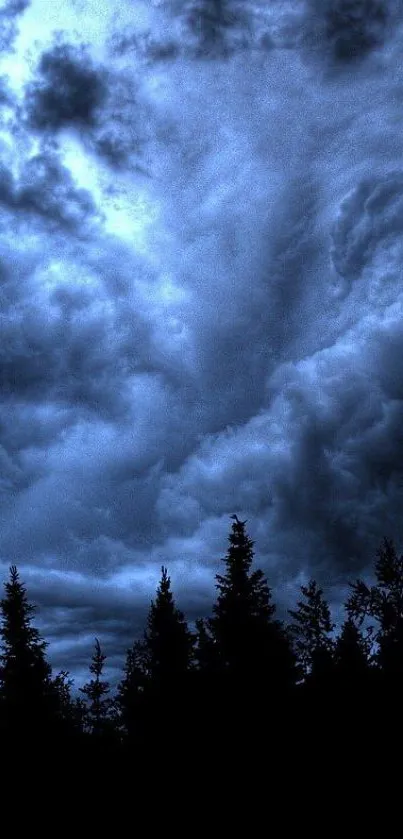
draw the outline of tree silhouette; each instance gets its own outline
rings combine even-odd
[[[348,618],[343,624],[334,646],[334,655],[335,669],[340,681],[345,685],[349,686],[361,681],[367,675],[371,665],[372,635],[370,630],[365,637],[351,618]]]
[[[337,695],[338,711],[348,718],[350,726],[354,724],[356,728],[365,717],[365,707],[368,703],[373,692],[376,676],[372,651],[373,645],[372,628],[368,628],[365,637],[352,618],[348,618],[343,624],[336,640],[334,648],[334,690]]]
[[[331,635],[335,625],[332,621],[329,607],[323,596],[323,590],[319,588],[315,579],[310,579],[308,586],[301,586],[301,590],[304,600],[297,601],[298,610],[287,610],[295,622],[289,625],[288,629],[291,636],[294,640],[295,647],[300,667],[300,673],[305,680],[311,684],[324,681],[331,668],[333,650],[334,646]]]
[[[192,667],[195,641],[193,634],[189,630],[183,612],[176,607],[171,589],[171,582],[166,569],[162,565],[161,574],[161,579],[158,587],[156,600],[151,602],[144,639],[144,650],[150,682],[157,690],[167,689],[171,686],[176,685],[186,677]]]
[[[4,584],[5,596],[0,602],[2,651],[0,658],[0,690],[2,721],[10,738],[44,738],[48,734],[57,714],[57,693],[52,685],[51,668],[46,658],[47,643],[41,639],[39,632],[31,623],[35,607],[28,602],[25,586],[20,580],[16,566],[12,565],[10,569],[10,579]]]
[[[113,702],[110,693],[110,685],[108,681],[102,679],[103,670],[106,657],[102,652],[99,640],[95,638],[95,649],[90,666],[90,672],[95,677],[78,690],[83,693],[87,700],[85,719],[87,729],[93,736],[98,737],[105,734],[111,727],[111,713]]]
[[[383,542],[377,550],[377,559],[375,566],[376,585],[370,587],[363,581],[359,579],[354,583],[349,584],[352,591],[346,605],[347,614],[361,626],[367,616],[373,618],[378,622],[378,629],[374,636],[378,647],[376,659],[387,681],[402,689],[403,679],[403,556],[398,557],[393,540],[384,537]]]
[[[132,647],[127,650],[123,676],[117,687],[116,700],[116,706],[118,710],[121,730],[125,737],[128,746],[132,751],[135,746],[142,741],[142,717],[144,713],[144,692],[149,681],[149,677],[145,641],[138,640],[133,643]]]
[[[71,698],[72,680],[65,669],[53,677],[46,656],[46,643],[32,624],[33,611],[15,565],[11,567],[0,609],[1,616],[0,697],[0,728],[2,755],[7,757],[36,754],[46,755],[48,765],[54,767],[62,754],[74,757],[100,784],[110,766],[123,783],[129,756],[134,773],[137,766],[143,778],[174,749],[179,763],[189,771],[217,756],[217,765],[228,777],[236,757],[250,767],[257,757],[268,754],[276,771],[300,760],[307,747],[315,750],[317,764],[327,768],[330,754],[342,751],[352,760],[359,756],[370,759],[379,747],[386,758],[385,743],[400,746],[403,657],[403,556],[398,557],[393,541],[385,538],[377,553],[375,586],[359,580],[352,584],[346,607],[347,617],[334,640],[330,609],[315,579],[301,587],[302,597],[295,610],[289,610],[293,623],[286,628],[276,619],[271,590],[261,570],[253,570],[254,544],[246,532],[246,523],[233,514],[224,573],[216,575],[217,598],[210,617],[196,620],[196,637],[175,602],[167,569],[163,567],[155,599],[151,603],[144,633],[127,652],[123,676],[114,699],[103,673],[106,658],[97,637],[90,667],[91,678],[80,690],[87,700]],[[375,619],[377,631],[363,626],[365,619]],[[295,687],[297,660],[302,684]]]
[[[374,692],[377,686],[377,674],[374,666],[372,630],[370,626],[364,635],[352,618],[348,618],[342,625],[334,645],[334,668],[331,699],[328,703],[328,709],[332,709],[334,744],[335,748],[363,753],[366,747],[369,727],[373,730]]]
[[[181,714],[188,713],[186,699],[189,695],[190,685],[190,675],[193,665],[195,638],[188,628],[184,615],[176,606],[171,589],[171,582],[166,568],[162,565],[160,581],[155,601],[151,602],[143,639],[136,641],[127,653],[124,677],[118,687],[117,703],[121,713],[121,719],[130,740],[139,741],[151,740],[154,735],[156,717],[162,709],[169,710],[172,724],[180,725]]]
[[[68,671],[62,670],[51,680],[51,689],[54,696],[55,712],[61,734],[66,738],[77,738],[84,732],[84,715],[85,707],[83,701],[78,699],[73,700],[71,694],[71,690],[74,680],[68,678]]]
[[[266,703],[269,695],[272,701],[283,692],[291,688],[295,679],[295,660],[289,639],[280,622],[274,618],[276,608],[272,600],[272,593],[261,569],[252,570],[254,544],[245,531],[246,522],[239,521],[235,516],[229,536],[229,546],[226,557],[222,560],[227,568],[225,574],[216,574],[218,594],[217,600],[213,607],[213,616],[198,624],[199,633],[197,654],[199,663],[206,673],[219,674],[218,682],[219,690],[229,691],[233,698],[238,697],[239,702],[251,707],[257,703]],[[217,683],[217,675],[213,680]]]
[[[197,645],[195,649],[195,657],[198,667],[199,672],[206,675],[219,672],[221,665],[220,651],[215,639],[209,631],[209,626],[208,619],[199,617],[196,621],[196,641]]]

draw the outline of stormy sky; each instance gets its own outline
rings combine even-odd
[[[141,630],[164,563],[168,567],[177,601],[190,621],[209,612],[215,596],[214,577],[226,552],[232,512],[244,519],[282,615],[297,600],[300,585],[313,576],[323,585],[337,620],[349,579],[370,575],[378,545],[385,534],[400,547],[403,535],[403,284],[403,0],[173,0],[0,0],[0,575],[3,582],[15,562],[38,610],[36,624],[49,642],[49,658],[56,669],[67,668],[79,685],[86,677],[96,635],[108,657],[107,677],[117,682],[126,650]]]

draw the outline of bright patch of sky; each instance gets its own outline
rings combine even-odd
[[[87,44],[94,61],[102,62],[107,57],[106,45],[111,32],[137,20],[139,26],[146,25],[149,16],[145,4],[133,4],[127,0],[118,6],[105,0],[87,0],[83,2],[75,0],[34,0],[19,20],[19,31],[12,54],[3,56],[0,62],[0,71],[7,73],[10,87],[16,95],[21,96],[25,85],[30,81],[40,54],[53,43],[58,33],[63,33],[62,39],[72,44]],[[121,178],[114,173],[112,177],[80,143],[72,132],[63,131],[59,141],[62,162],[68,166],[78,186],[89,191],[103,214],[105,231],[132,245],[140,253],[147,253],[147,229],[157,217],[158,211],[147,190],[147,180],[141,172],[129,183],[126,172]],[[12,152],[12,145],[5,130],[0,138]],[[37,152],[39,143],[32,139],[32,148],[29,156]]]

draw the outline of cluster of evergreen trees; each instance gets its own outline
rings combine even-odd
[[[346,618],[337,636],[328,605],[315,579],[301,587],[301,598],[287,625],[276,618],[272,592],[261,570],[252,570],[253,546],[243,523],[234,515],[225,562],[225,573],[216,575],[218,595],[210,617],[196,621],[196,631],[191,633],[184,616],[175,603],[167,570],[164,566],[155,599],[151,604],[144,636],[128,650],[121,680],[113,696],[103,673],[105,658],[97,638],[88,681],[81,689],[82,698],[71,698],[72,681],[65,670],[54,676],[46,657],[46,643],[32,625],[34,607],[28,603],[26,590],[13,565],[0,604],[2,649],[0,657],[0,735],[2,751],[35,748],[55,756],[66,750],[100,766],[123,763],[124,758],[170,747],[183,759],[193,761],[221,750],[227,754],[235,747],[252,756],[266,748],[278,758],[286,751],[333,743],[336,748],[364,745],[370,725],[372,739],[382,726],[382,737],[398,737],[403,690],[403,557],[398,558],[393,542],[384,538],[375,567],[376,584],[370,588],[362,579],[350,584],[351,593],[345,605]]]

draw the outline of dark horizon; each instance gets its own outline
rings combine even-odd
[[[236,519],[231,526],[221,573],[216,575],[217,595],[208,618],[196,621],[196,632],[190,632],[184,613],[178,608],[166,566],[161,566],[159,583],[141,637],[128,649],[118,688],[113,693],[104,672],[106,656],[98,637],[95,642],[86,680],[77,698],[71,692],[65,671],[54,675],[47,659],[45,641],[33,624],[33,608],[16,565],[11,566],[0,604],[0,746],[3,767],[9,774],[15,758],[19,767],[16,777],[19,790],[25,792],[28,764],[41,756],[41,788],[46,790],[63,769],[78,783],[100,780],[107,797],[102,803],[102,814],[111,807],[115,790],[120,798],[127,781],[137,794],[161,773],[174,785],[190,780],[202,796],[214,795],[216,779],[254,784],[260,779],[289,795],[315,781],[326,784],[343,770],[342,787],[357,774],[357,761],[378,761],[374,767],[389,778],[389,759],[399,753],[402,739],[400,720],[403,695],[403,556],[399,556],[392,541],[384,538],[374,565],[375,584],[369,588],[361,578],[353,583],[345,603],[346,617],[337,635],[325,594],[314,578],[300,588],[300,599],[289,613],[291,621],[287,627],[277,619],[273,594],[261,569],[253,567],[254,549],[244,521]],[[348,790],[349,805],[363,806],[354,784]],[[255,789],[249,816],[258,811]]]
[[[120,641],[121,645],[118,649],[119,632],[115,638],[109,638],[106,645],[103,638],[98,636],[105,659],[103,667],[104,678],[108,681],[112,693],[116,691],[118,684],[121,680],[127,652],[135,642],[143,640],[149,610],[156,597],[157,588],[144,611],[142,621],[140,621],[141,610],[133,608],[132,619],[134,630]],[[97,633],[89,633],[88,642],[83,648],[80,657],[82,666],[71,671],[68,665],[69,657],[63,655],[60,650],[56,658],[46,637],[46,622],[42,620],[39,607],[31,598],[28,590],[28,598],[34,609],[33,624],[47,643],[47,650],[46,654],[54,676],[61,671],[66,671],[72,681],[71,692],[73,697],[80,697],[80,689],[88,680],[89,656],[88,649],[92,654]],[[357,576],[346,581],[343,603],[338,603],[337,612],[327,596],[332,590],[332,580],[323,585],[316,577],[315,581],[322,590],[324,598],[328,604],[333,627],[328,637],[336,641],[348,616],[346,605],[352,589],[357,580]],[[300,586],[294,593],[294,598],[279,603],[276,590],[267,582],[271,590],[275,609],[275,617],[286,627],[292,623],[290,610],[296,608],[297,599],[301,597],[302,588],[310,583],[307,578],[300,581]],[[190,631],[197,633],[197,622],[200,618],[205,619],[210,616],[216,594],[217,584],[217,576],[215,576],[214,592],[208,607],[191,619],[181,607],[181,603],[174,588],[173,593],[176,605],[183,613]],[[376,583],[375,565],[377,557],[386,540],[393,544],[397,556],[401,555],[393,541],[384,536],[373,558],[370,570],[362,579],[370,587]],[[255,557],[257,553],[253,544],[253,552],[252,571],[261,567]],[[217,573],[221,574],[223,570],[222,565],[226,556],[224,552],[220,559]],[[370,625],[371,619],[366,617],[361,625],[363,629]],[[74,649],[74,659],[77,660],[77,651]],[[8,576],[3,584],[7,582],[12,566],[10,566]],[[26,588],[26,581],[22,579],[22,583]],[[169,569],[166,569],[170,578]]]

